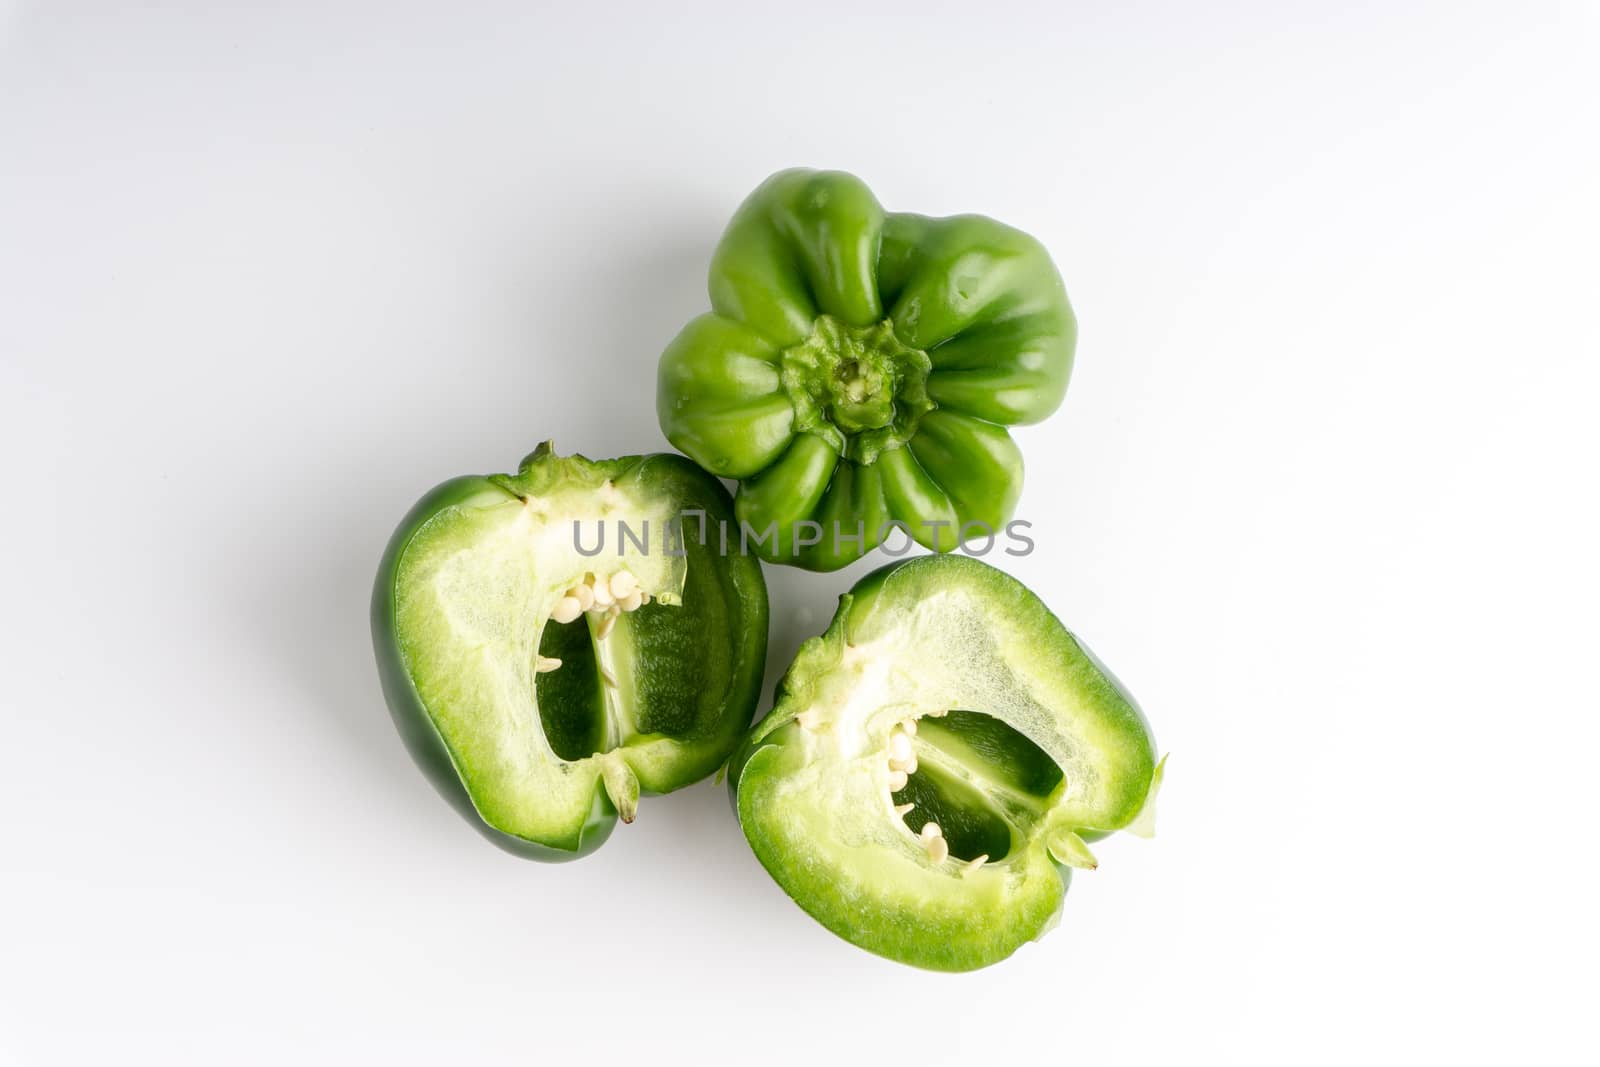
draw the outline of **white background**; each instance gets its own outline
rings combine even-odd
[[[1068,1062],[1595,1062],[1597,655],[1600,34],[1592,4],[937,4],[859,4],[726,5],[0,4],[0,659],[0,1063],[21,1064]],[[483,842],[414,771],[381,705],[366,628],[368,587],[386,536],[420,492],[450,475],[507,469],[542,438],[598,457],[665,447],[653,416],[654,359],[681,323],[704,307],[708,253],[736,202],[770,171],[797,163],[856,171],[892,210],[988,213],[1035,233],[1053,250],[1083,324],[1077,371],[1060,414],[1018,434],[1031,466],[1020,513],[1035,524],[1037,554],[1009,564],[1134,688],[1172,756],[1158,839],[1106,841],[1100,871],[1076,878],[1059,930],[1000,965],[966,977],[923,974],[857,951],[809,920],[762,872],[713,784],[654,799],[595,856],[563,867],[518,861]],[[769,685],[867,562],[837,576],[768,569],[774,605]]]

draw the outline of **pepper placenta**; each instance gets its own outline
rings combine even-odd
[[[557,455],[548,443],[524,460],[517,474],[451,479],[422,498],[395,532],[381,563],[372,604],[372,628],[380,674],[392,717],[412,754],[440,791],[490,839],[517,854],[543,859],[570,859],[598,848],[620,817],[631,822],[641,793],[663,793],[699,780],[721,766],[751,721],[764,666],[768,612],[765,585],[756,559],[718,553],[707,533],[707,524],[731,519],[731,500],[721,484],[680,456],[654,455],[598,461]]]
[[[969,970],[998,961],[1053,926],[1072,870],[1097,865],[1088,843],[1122,827],[1149,834],[1161,771],[1149,726],[1127,691],[1020,582],[971,557],[934,555],[896,563],[870,574],[845,595],[827,632],[804,643],[778,688],[776,704],[730,761],[729,781],[739,822],[760,862],[794,900],[836,934],[886,957],[933,970]]]
[[[1043,420],[1061,404],[1072,363],[1077,328],[1061,279],[1043,246],[1022,232],[976,214],[942,218],[886,213],[862,181],[845,173],[789,170],[767,179],[738,209],[712,257],[709,288],[713,311],[690,322],[664,352],[659,369],[657,404],[662,430],[674,445],[716,475],[741,481],[735,511],[755,551],[768,560],[828,571],[847,565],[899,530],[938,552],[998,532],[1012,517],[1022,485],[1022,455],[1005,427]]]

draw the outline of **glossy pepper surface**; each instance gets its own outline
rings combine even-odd
[[[518,474],[454,478],[423,497],[392,535],[375,583],[371,619],[380,677],[391,714],[414,758],[446,798],[492,841],[524,857],[555,860],[580,857],[603,843],[619,817],[632,822],[641,793],[663,793],[701,779],[720,767],[751,721],[764,666],[768,613],[765,584],[756,559],[720,554],[705,535],[706,523],[731,517],[731,500],[722,485],[679,455],[653,455],[599,461],[557,456],[547,444],[524,460]]]
[[[767,179],[738,209],[713,255],[709,283],[712,311],[690,322],[664,352],[658,372],[658,413],[663,431],[675,446],[716,475],[741,481],[735,509],[763,558],[819,570],[834,570],[858,558],[900,528],[925,547],[946,552],[962,540],[999,531],[1012,516],[1022,485],[1023,459],[1006,427],[1042,420],[1059,407],[1068,383],[1077,328],[1059,273],[1039,242],[1017,230],[976,214],[942,218],[886,213],[862,181],[845,173],[790,169]]]
[[[969,970],[996,962],[1054,926],[1072,869],[1097,866],[1088,844],[1120,828],[1150,834],[1161,770],[1149,724],[1123,687],[1031,592],[1015,579],[973,558],[924,556],[890,565],[867,576],[845,595],[826,633],[805,642],[779,686],[775,706],[730,760],[729,782],[738,819],[760,863],[798,904],[836,934],[885,957],[933,970]]]

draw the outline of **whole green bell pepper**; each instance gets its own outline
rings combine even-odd
[[[946,552],[966,539],[998,533],[1013,514],[1022,484],[1023,458],[1005,427],[1040,421],[1058,408],[1068,383],[1077,328],[1061,279],[1042,245],[1027,235],[985,217],[887,214],[862,182],[849,174],[790,169],[768,179],[739,207],[712,258],[709,289],[713,311],[690,322],[665,351],[659,367],[657,413],[668,440],[715,475],[741,480],[735,511],[749,532],[748,543],[765,559],[821,570],[838,569],[873,549],[898,526],[925,547]]]
[[[1097,865],[1087,843],[1120,828],[1153,833],[1155,795],[1162,775],[1149,725],[1124,688],[1024,585],[985,563],[963,556],[925,556],[881,567],[847,593],[826,633],[805,642],[779,686],[775,706],[730,760],[729,782],[738,819],[759,861],[790,896],[831,931],[864,948],[907,964],[938,970],[970,970],[998,961],[1055,925],[1071,870]]]
[[[722,485],[679,455],[655,455],[598,461],[557,455],[548,443],[524,460],[517,474],[456,478],[425,495],[396,530],[380,565],[372,605],[372,631],[381,680],[392,717],[414,758],[445,797],[492,841],[522,856],[554,860],[575,858],[600,846],[620,817],[632,822],[640,793],[663,793],[699,780],[721,766],[750,723],[764,667],[769,606],[758,560],[717,552],[705,526],[731,517],[731,500]]]

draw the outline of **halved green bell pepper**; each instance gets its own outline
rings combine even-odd
[[[731,517],[731,500],[721,484],[680,456],[659,455],[592,461],[580,456],[558,457],[547,443],[523,461],[518,474],[456,478],[425,495],[396,530],[380,565],[372,606],[372,633],[389,711],[413,756],[444,796],[490,839],[518,855],[553,860],[576,858],[601,845],[618,819],[632,821],[640,793],[663,793],[704,778],[723,763],[750,723],[764,668],[769,606],[758,560],[717,552],[708,525]]]
[[[936,970],[968,970],[994,963],[1054,926],[1072,869],[1097,865],[1087,843],[1120,828],[1151,833],[1161,770],[1149,724],[1125,689],[1024,585],[991,566],[964,556],[926,556],[889,565],[865,577],[846,595],[826,633],[805,642],[779,686],[775,706],[730,760],[729,781],[737,817],[758,859],[791,898],[829,929],[861,947],[905,963]]]
[[[735,511],[751,532],[750,544],[764,559],[820,570],[838,569],[880,544],[898,525],[919,543],[938,552],[1001,530],[1012,515],[1022,486],[1023,458],[1005,427],[1041,420],[1057,409],[1067,388],[1077,328],[1061,279],[1047,253],[1033,237],[975,214],[945,218],[886,213],[862,181],[845,173],[789,170],[767,179],[738,209],[714,254],[710,271],[711,312],[690,322],[665,351],[658,372],[658,416],[668,440],[715,475],[741,480]]]

